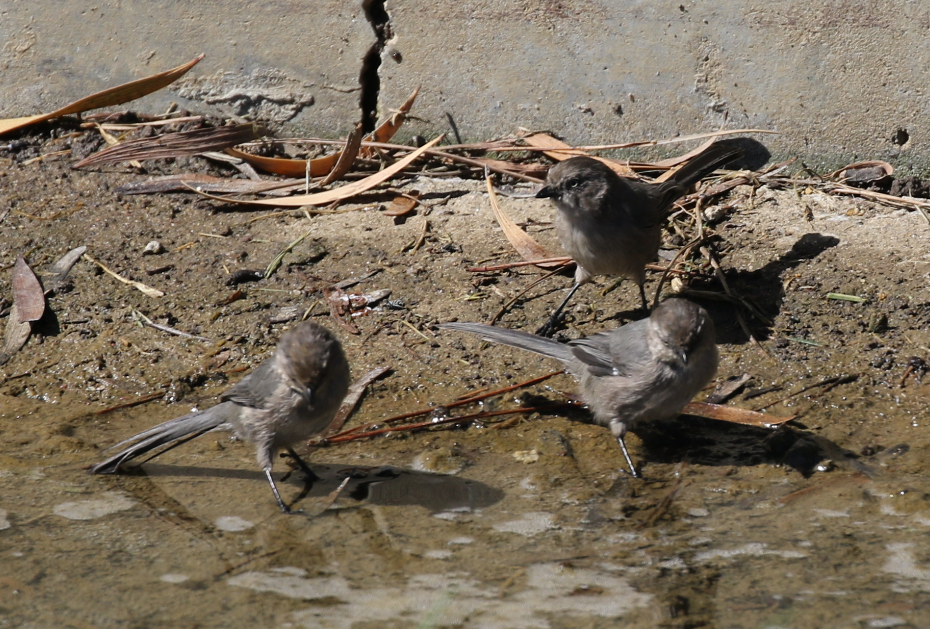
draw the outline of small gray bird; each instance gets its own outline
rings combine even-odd
[[[280,450],[286,450],[312,480],[317,477],[292,449],[294,445],[322,431],[329,425],[347,392],[350,381],[349,365],[339,342],[327,329],[312,322],[302,322],[283,335],[273,356],[220,396],[220,403],[204,411],[198,411],[163,423],[113,446],[118,447],[132,444],[108,459],[91,467],[90,473],[113,474],[126,462],[165,445],[169,446],[154,456],[225,424],[230,425],[239,437],[256,445],[258,462],[265,474],[279,507],[286,513],[291,512],[281,498],[272,476],[273,457]]]
[[[549,170],[545,186],[538,191],[536,198],[551,198],[557,209],[555,225],[560,243],[576,262],[575,283],[565,298],[537,334],[550,337],[559,323],[561,312],[578,288],[597,275],[617,275],[634,280],[638,285],[644,311],[649,312],[644,289],[645,266],[656,258],[661,241],[662,228],[675,201],[687,193],[692,185],[717,168],[741,155],[743,151],[732,145],[714,144],[680,168],[668,181],[653,184],[622,177],[602,162],[586,156],[574,157],[561,162]]]
[[[474,333],[489,341],[508,345],[557,359],[579,380],[582,400],[587,404],[598,424],[609,428],[618,441],[632,475],[638,476],[624,442],[625,432],[641,423],[673,417],[715,376],[718,364],[714,326],[706,311],[697,305],[682,299],[672,298],[661,303],[648,318],[564,344],[528,333],[476,323],[445,323],[438,327]]]

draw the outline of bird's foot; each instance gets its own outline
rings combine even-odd
[[[535,335],[546,338],[551,338],[558,328],[564,321],[564,316],[557,314],[549,318],[545,324],[536,330]]]

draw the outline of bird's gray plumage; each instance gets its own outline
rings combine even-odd
[[[576,262],[575,283],[571,291],[539,333],[548,336],[554,331],[560,312],[577,288],[598,275],[612,275],[631,279],[638,285],[644,310],[648,310],[644,289],[646,265],[655,259],[661,243],[662,228],[675,201],[688,192],[691,186],[712,171],[742,154],[741,150],[731,145],[714,144],[677,171],[669,180],[657,184],[647,183],[620,176],[604,163],[587,156],[574,157],[561,162],[550,169],[546,184],[536,195],[540,198],[550,198],[556,207],[555,226],[560,243]]]
[[[112,447],[128,446],[108,459],[91,467],[91,473],[114,473],[126,462],[165,446],[171,447],[226,424],[230,425],[239,437],[254,444],[257,451],[257,460],[269,481],[282,510],[287,511],[271,476],[272,465],[275,454],[317,434],[328,426],[338,409],[348,389],[350,378],[348,362],[339,342],[328,330],[312,322],[302,322],[283,335],[274,354],[244,378],[220,396],[220,403],[204,411],[195,412],[163,423],[128,439]]]
[[[524,332],[475,323],[443,323],[439,327],[472,333],[492,342],[513,346],[559,360],[579,380],[581,396],[600,425],[609,427],[619,442],[634,474],[635,470],[627,454],[623,438],[627,430],[642,422],[661,420],[675,416],[716,374],[718,358],[713,324],[705,309],[683,299],[668,299],[653,311],[650,318],[564,344]]]

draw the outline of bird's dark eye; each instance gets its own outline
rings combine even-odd
[[[570,179],[570,180],[566,182],[566,188],[569,189],[575,189],[579,187],[581,183],[580,179]]]

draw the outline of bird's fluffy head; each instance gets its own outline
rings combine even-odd
[[[599,208],[610,193],[612,188],[616,190],[620,177],[604,163],[590,157],[578,156],[561,162],[550,169],[547,176],[546,185],[537,192],[536,198],[551,198],[559,208],[565,211],[574,211]]]
[[[314,388],[326,375],[327,370],[341,369],[348,364],[340,343],[328,329],[307,320],[289,329],[282,337],[277,347],[278,365],[287,375],[308,388]]]
[[[703,308],[687,300],[672,298],[661,303],[650,315],[650,327],[655,335],[676,360],[686,364],[691,353],[705,343],[715,344],[715,332],[712,320]]]

